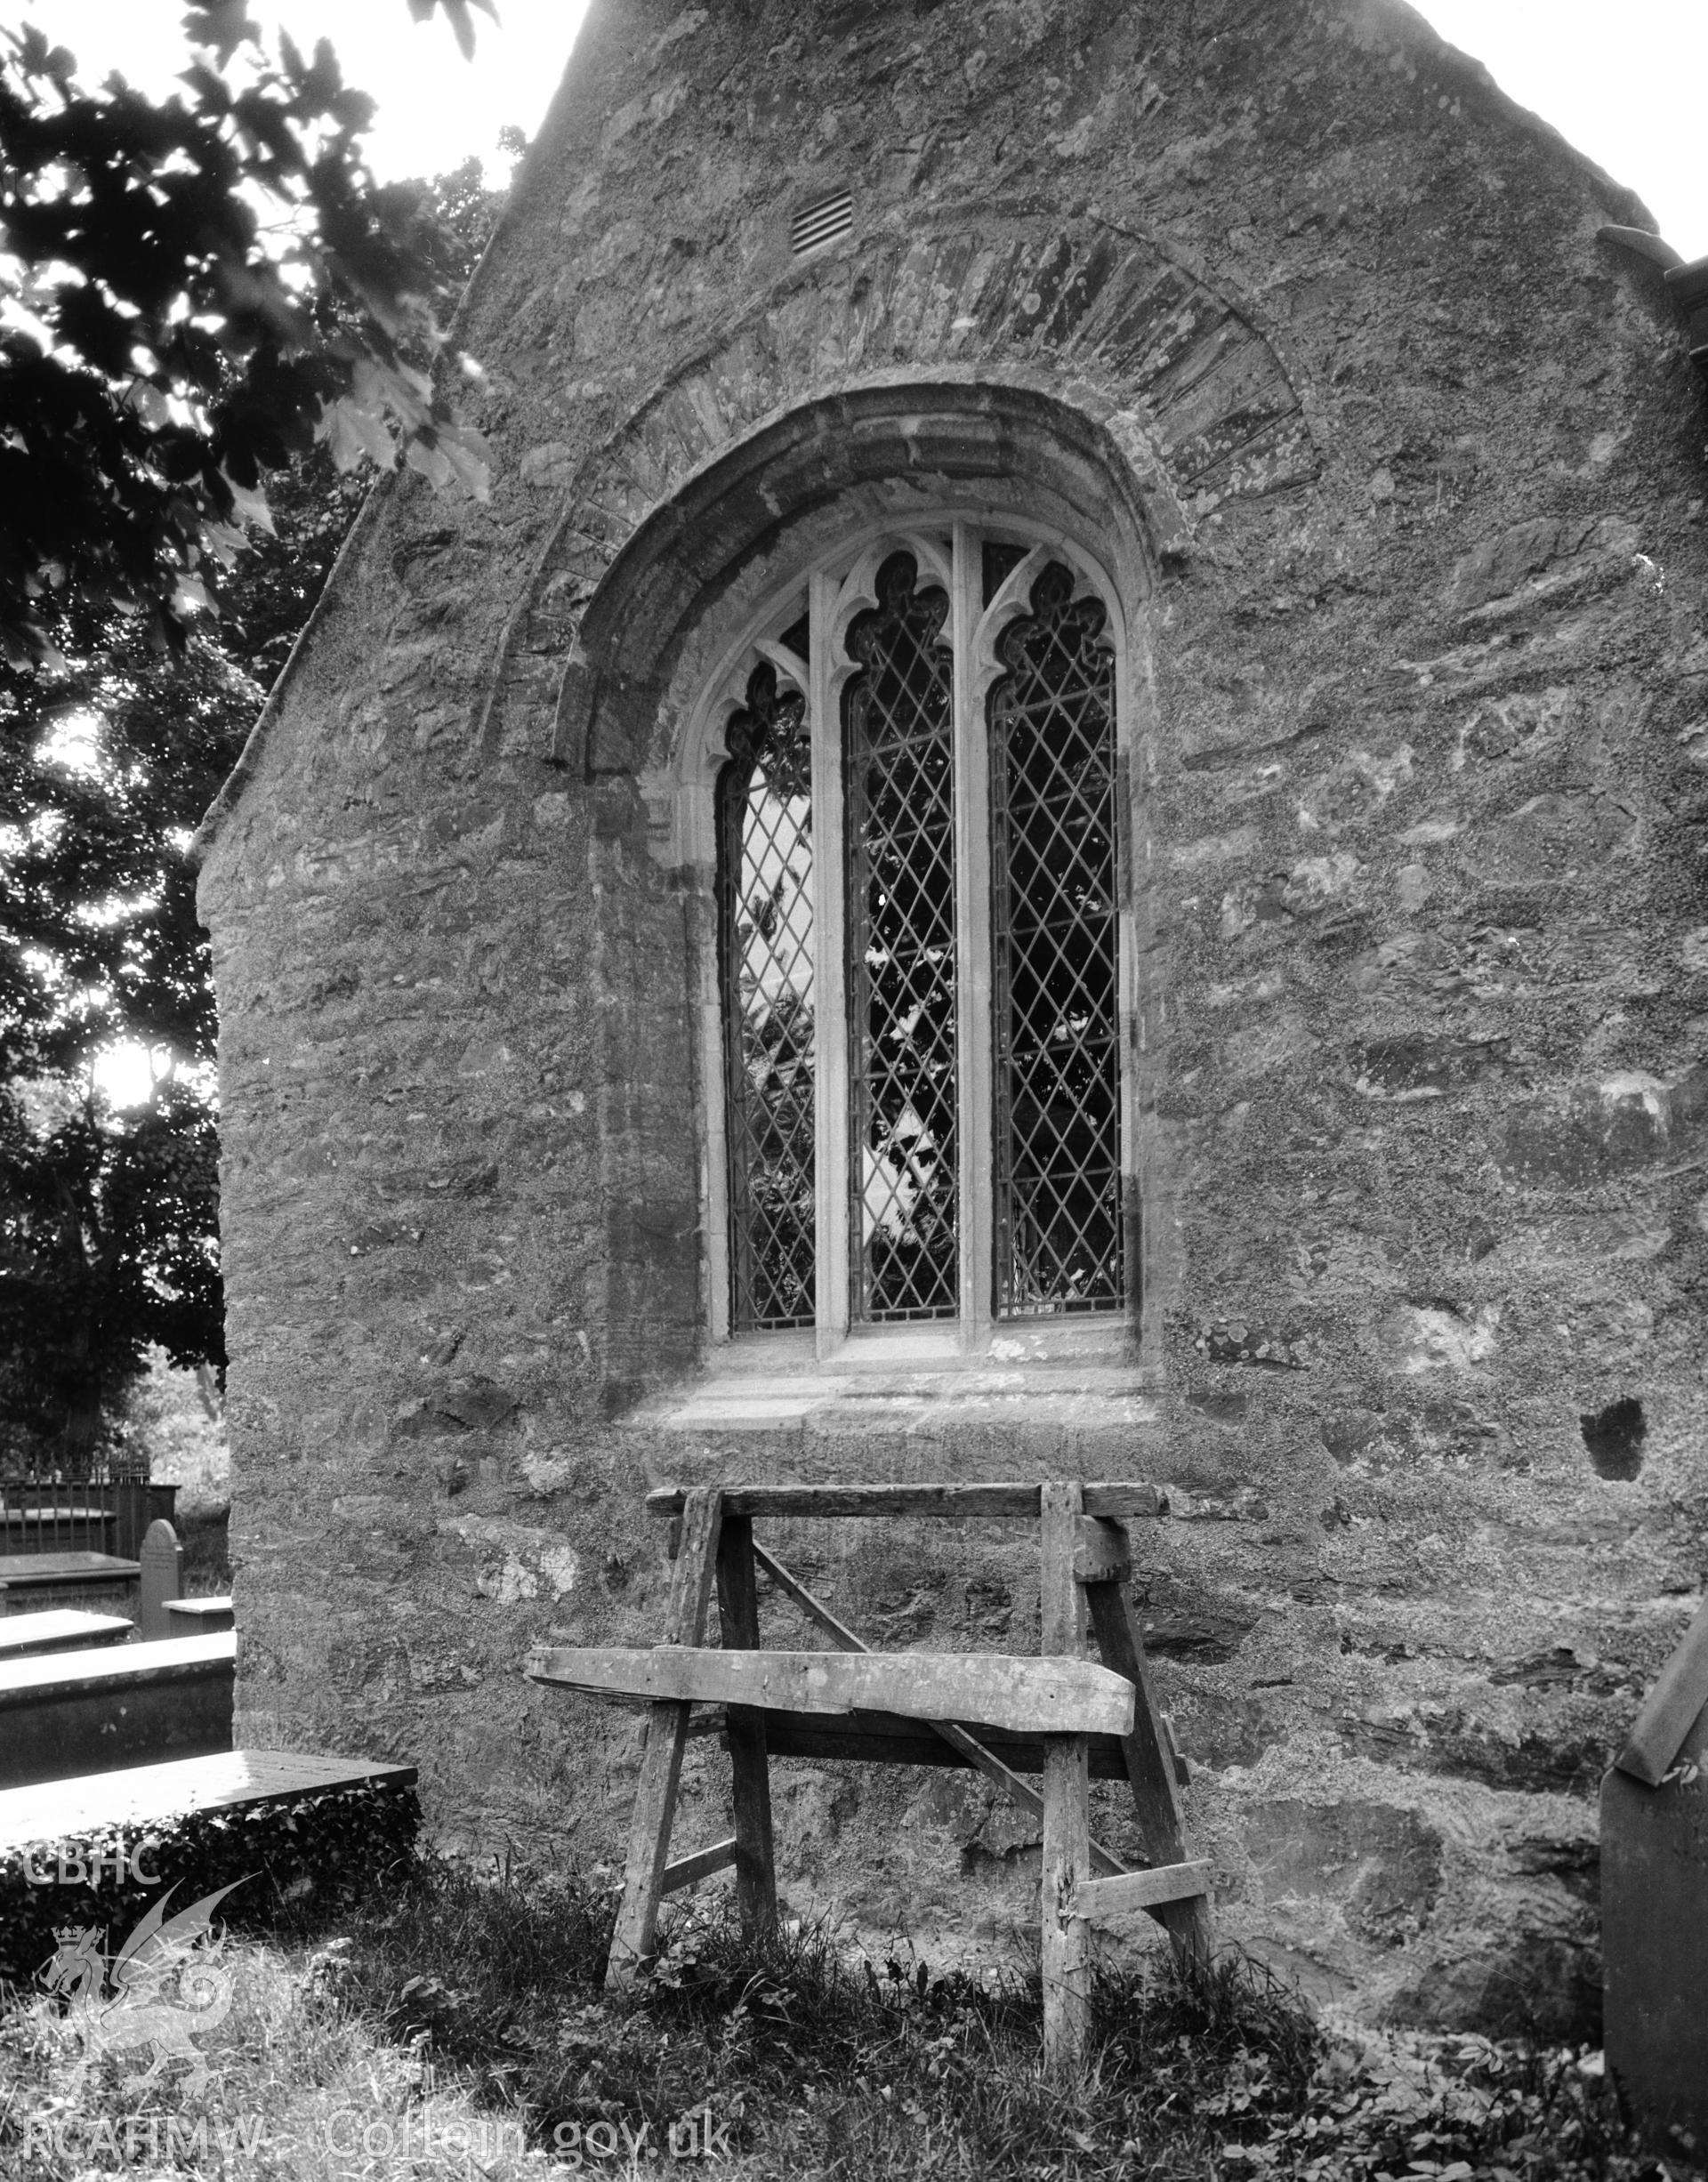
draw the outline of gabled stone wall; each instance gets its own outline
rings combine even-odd
[[[465,312],[499,477],[481,510],[402,479],[377,492],[209,834],[202,893],[220,979],[242,1740],[415,1760],[441,1831],[592,1859],[622,1840],[637,1730],[520,1679],[530,1641],[651,1640],[666,1585],[662,1536],[638,1511],[648,1482],[725,1476],[1148,1475],[1174,1490],[1178,1517],[1146,1534],[1140,1595],[1222,1883],[1221,1923],[1327,1990],[1405,2017],[1586,2028],[1595,2007],[1593,1783],[1698,1592],[1704,1504],[1699,1292],[1708,1265],[1708,916],[1699,852],[1708,733],[1702,403],[1656,273],[1597,239],[1642,212],[1390,0],[820,5],[600,0]],[[706,1316],[695,980],[705,877],[669,852],[673,738],[720,616],[840,494],[1001,496],[1005,483],[1102,530],[1131,584],[1148,676],[1134,780],[1141,868],[1148,1317],[1128,1369],[810,1388],[766,1411],[698,1389]],[[965,1776],[777,1768],[784,1892],[944,1944],[997,1941],[1036,1869],[1027,1828]],[[1035,1644],[1037,1578],[1018,1539],[835,1526],[779,1545],[875,1643]],[[794,259],[790,213],[845,186],[850,234]],[[719,1831],[722,1767],[701,1743],[689,1767],[690,1843]]]

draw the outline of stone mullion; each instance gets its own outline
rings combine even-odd
[[[990,787],[987,737],[981,730],[979,679],[973,671],[975,640],[981,608],[982,538],[975,526],[959,521],[954,526],[950,625],[954,663],[955,828],[957,973],[957,1068],[961,1344],[977,1350],[990,1338],[993,1288],[992,1109],[992,962],[990,889]]]

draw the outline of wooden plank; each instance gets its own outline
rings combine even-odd
[[[1090,2025],[1092,1962],[1091,1928],[1077,1908],[1078,1891],[1091,1873],[1087,1749],[1083,1732],[1051,1735],[1044,1754],[1041,1920],[1044,2065],[1049,2073],[1072,2076],[1083,2066]],[[1082,1492],[1076,1484],[1045,1485],[1041,1491],[1041,1606],[1043,1650],[1078,1666],[1080,1598],[1073,1566],[1082,1514]]]
[[[1670,1770],[1696,1719],[1708,1703],[1708,1600],[1704,1604],[1664,1664],[1653,1689],[1640,1709],[1627,1744],[1615,1761],[1617,1769],[1650,1786],[1657,1786]]]
[[[727,1716],[728,1745],[731,1758],[738,1913],[744,1935],[756,1938],[773,1930],[777,1920],[773,1840],[764,1713],[753,1708],[732,1703]],[[721,1637],[725,1651],[758,1650],[760,1640],[752,1519],[745,1517],[725,1517],[719,1545],[717,1575]]]
[[[734,1835],[671,1863],[665,1867],[661,1882],[661,1892],[666,1895],[695,1884],[738,1862],[738,1839]]]
[[[1019,1482],[945,1484],[730,1486],[724,1493],[726,1512],[756,1518],[908,1517],[1035,1518],[1040,1514],[1042,1486]],[[1168,1513],[1166,1493],[1147,1482],[1087,1483],[1082,1489],[1086,1514],[1119,1519],[1156,1518]],[[684,1506],[681,1488],[667,1487],[649,1492],[645,1503],[654,1516],[674,1517]]]
[[[1133,1716],[1133,1689],[1120,1675],[1080,1659],[1033,1659],[987,1654],[859,1655],[772,1651],[741,1652],[667,1645],[646,1651],[606,1647],[554,1648],[534,1654],[527,1671],[536,1680],[591,1692],[689,1703],[742,1704],[827,1713],[880,1709],[918,1719],[960,1719],[1042,1733],[1130,1733]]]
[[[1131,1545],[1124,1528],[1114,1519],[1088,1518],[1081,1522],[1074,1559],[1074,1578],[1081,1584],[1101,1581],[1123,1581],[1130,1574],[1132,1565]]]
[[[978,1770],[1004,1791],[1018,1807],[1042,1824],[1043,1800],[988,1744],[989,1735],[981,1742],[958,1723],[934,1719],[922,1724],[942,1746],[940,1751],[916,1758],[896,1754],[892,1749],[863,1752],[873,1762],[963,1763]],[[843,1624],[766,1549],[754,1544],[754,1559],[798,1606],[846,1651],[868,1655],[872,1648]],[[1124,1868],[1120,1861],[1094,1840],[1091,1848],[1094,1868],[1116,1874]],[[795,1729],[793,1755],[854,1756],[852,1751],[834,1751],[822,1742],[817,1753],[802,1750],[800,1731]],[[1043,1770],[1042,1738],[1027,1744],[1031,1770]],[[892,1730],[882,1737],[887,1744],[894,1745]],[[1099,1736],[1100,1745],[1109,1739]]]
[[[771,1710],[766,1713],[767,1750],[770,1757],[827,1762],[850,1761],[902,1764],[979,1771],[1011,1795],[1019,1808],[1041,1821],[1042,1800],[1022,1775],[1039,1775],[1043,1769],[1044,1738],[986,1727],[979,1736],[965,1735],[987,1763],[958,1746],[961,1731],[952,1723],[918,1721],[880,1711],[830,1716]],[[1123,1742],[1113,1735],[1088,1736],[1088,1770],[1092,1780],[1126,1780]],[[1093,1842],[1093,1864],[1100,1870],[1115,1873],[1126,1868]]]
[[[1166,1867],[1190,1860],[1172,1748],[1155,1709],[1146,1673],[1141,1634],[1124,1584],[1112,1582],[1086,1585],[1082,1591],[1104,1664],[1130,1679],[1138,1693],[1132,1726],[1124,1741],[1124,1754],[1146,1856],[1151,1865]],[[1213,1933],[1207,1904],[1200,1898],[1158,1904],[1151,1913],[1166,1927],[1177,1958],[1207,1963],[1213,1949]]]
[[[642,1964],[652,1956],[682,1759],[689,1728],[690,1706],[681,1700],[653,1704],[633,1808],[624,1892],[608,1961],[607,1990],[631,1987]],[[714,1575],[722,1510],[721,1494],[714,1487],[690,1492],[685,1505],[682,1545],[673,1568],[672,1591],[665,1628],[665,1650],[677,1646],[697,1647],[703,1638]]]
[[[1078,1914],[1095,1924],[1112,1924],[1163,1904],[1208,1894],[1213,1876],[1213,1864],[1205,1859],[1126,1872],[1117,1877],[1092,1879],[1082,1883],[1075,1898]]]

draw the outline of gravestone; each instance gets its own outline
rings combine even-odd
[[[1606,2059],[1632,2118],[1656,2148],[1700,2162],[1708,2148],[1708,1605],[1704,1606],[1664,1671],[1619,1760],[1603,1782],[1600,1796]]]
[[[165,1610],[169,1635],[193,1636],[209,1634],[230,1630],[234,1627],[233,1601],[229,1596],[170,1599],[166,1602]]]
[[[174,1634],[167,1606],[181,1596],[182,1582],[182,1550],[172,1524],[158,1518],[149,1526],[141,1544],[138,1628],[141,1639],[146,1643]]]

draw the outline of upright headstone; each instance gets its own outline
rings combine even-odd
[[[1708,1606],[1704,1608],[1664,1671],[1615,1767],[1606,1775],[1601,1789],[1601,1886],[1607,2061],[1632,2117],[1656,2149],[1699,2163],[1708,2145]]]
[[[173,1633],[166,1605],[181,1595],[182,1550],[172,1524],[157,1518],[149,1526],[141,1547],[139,1636],[143,1642],[167,1639]]]

